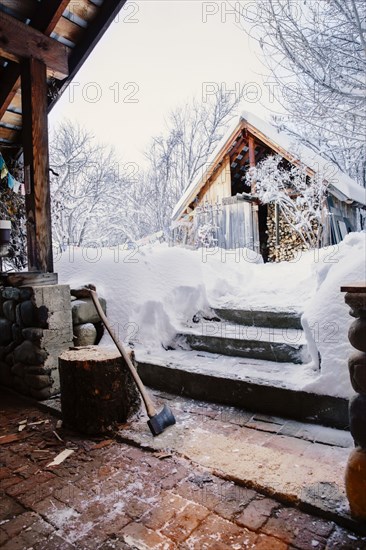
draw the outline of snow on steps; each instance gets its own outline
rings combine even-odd
[[[307,352],[306,343],[300,320],[301,314],[294,310],[272,310],[268,309],[252,310],[216,309],[215,312],[218,318],[211,320],[202,319],[198,322],[184,328],[176,337],[173,347],[180,347],[232,356],[245,357],[270,361],[298,364],[309,362],[310,358]]]
[[[234,406],[259,413],[274,415],[344,429],[348,428],[348,401],[342,398],[309,393],[299,389],[296,371],[293,364],[255,360],[194,351],[171,350],[155,356],[140,349],[136,351],[138,371],[143,381],[147,386],[196,399]],[[309,382],[312,375],[311,369],[304,364],[301,369],[308,369]]]
[[[298,329],[302,330],[301,319],[302,312],[293,308],[281,309],[262,308],[258,309],[250,309],[216,308],[214,310],[217,316],[222,320],[241,325],[276,328],[281,329]]]
[[[218,318],[203,320],[185,327],[176,337],[173,344],[175,349],[163,352],[155,356],[138,349],[136,355],[139,373],[146,384],[152,387],[198,399],[240,407],[260,413],[282,416],[297,420],[313,422],[343,429],[348,428],[348,403],[346,399],[306,392],[301,389],[305,380],[312,381],[314,372],[309,364],[305,364],[309,359],[300,320],[302,314],[295,310],[273,310],[265,308],[258,310],[214,309]]]

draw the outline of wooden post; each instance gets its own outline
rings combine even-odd
[[[253,137],[251,136],[249,136],[249,157],[250,167],[255,167],[256,163],[255,160],[255,142]]]
[[[48,132],[47,107],[47,89],[46,66],[42,61],[31,58],[23,61],[21,78],[22,86],[23,139],[26,194],[27,241],[28,249],[28,271],[53,272],[50,195],[49,169]]]
[[[350,356],[348,364],[352,387],[356,393],[351,399],[349,408],[350,420],[350,430],[354,440],[356,448],[352,450],[348,460],[345,475],[345,481],[346,491],[350,506],[351,514],[357,521],[366,521],[366,343],[365,339],[366,323],[366,282],[341,286],[341,292],[345,292],[345,302],[351,307],[350,314],[355,319],[349,329],[348,335],[350,343],[357,351]]]
[[[254,238],[253,248],[256,252],[260,253],[260,245],[259,222],[258,209],[259,207],[257,202],[256,204],[252,204],[253,220],[253,240]],[[256,164],[255,157],[255,141],[253,137],[249,136],[248,140],[249,152],[249,160],[250,168],[255,168]],[[251,193],[253,196],[256,192],[256,186],[254,181],[251,186]]]

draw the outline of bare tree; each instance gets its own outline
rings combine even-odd
[[[62,123],[54,132],[50,144],[50,155],[53,174],[51,179],[53,226],[54,241],[61,247],[65,243],[72,243],[81,246],[87,241],[110,246],[128,241],[133,241],[155,232],[169,228],[172,210],[184,190],[204,167],[210,155],[222,137],[228,123],[234,115],[240,99],[218,91],[206,104],[195,99],[170,113],[165,134],[154,138],[147,154],[148,165],[146,170],[137,174],[135,178],[125,174],[111,149],[98,144],[88,132],[68,121]]]
[[[276,124],[328,158],[362,185],[366,185],[365,135],[366,47],[366,3],[362,0],[297,0],[258,0],[258,19],[249,31],[259,42],[263,52],[263,59],[274,79],[275,96],[288,114],[275,117]]]
[[[113,245],[129,240],[133,240],[136,236],[131,233],[125,210],[125,202],[123,196],[129,185],[129,181],[121,172],[121,164],[115,156],[112,149],[97,143],[91,134],[69,121],[65,121],[56,128],[50,142],[50,162],[52,170],[51,185],[53,229],[53,239],[61,248],[65,243],[81,246],[87,242],[93,242],[104,245]]]
[[[235,115],[241,98],[218,91],[206,102],[195,99],[176,109],[170,113],[166,132],[162,135],[153,138],[150,148],[146,156],[149,162],[149,167],[145,174],[142,189],[145,206],[150,208],[151,229],[155,231],[169,227],[171,213],[176,203],[184,190],[204,168],[210,155],[222,137],[229,123]]]

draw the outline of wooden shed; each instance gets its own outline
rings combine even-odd
[[[244,247],[260,252],[265,260],[291,259],[298,247],[302,248],[302,244],[295,234],[291,235],[291,246],[280,237],[288,231],[284,220],[280,217],[275,204],[262,204],[257,198],[254,191],[248,186],[246,177],[248,170],[270,155],[279,155],[289,163],[304,166],[309,176],[321,175],[327,187],[326,208],[328,212],[326,226],[322,236],[322,246],[339,243],[348,232],[363,229],[366,200],[366,190],[337,167],[309,148],[294,142],[287,135],[251,113],[244,113],[233,125],[224,137],[198,177],[188,187],[175,207],[172,218],[173,241],[191,245],[197,245],[197,234],[204,225],[208,223],[214,228],[215,234],[214,242],[219,247],[229,249]]]

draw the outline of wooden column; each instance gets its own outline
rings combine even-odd
[[[50,195],[49,169],[48,132],[47,107],[47,89],[46,66],[41,60],[30,58],[23,61],[21,75],[22,86],[23,140],[25,174],[28,259],[28,271],[53,272]]]
[[[253,240],[254,238],[253,248],[256,252],[260,253],[260,243],[259,226],[258,209],[259,207],[257,202],[252,203],[253,225]],[[249,152],[249,160],[250,168],[255,168],[256,164],[255,157],[255,141],[253,137],[249,136],[248,140]],[[254,181],[251,186],[251,193],[253,196],[256,192],[256,187]]]
[[[251,136],[249,136],[248,144],[249,146],[249,157],[250,167],[254,167],[256,166],[255,157],[255,141],[253,137]]]
[[[345,476],[346,491],[352,516],[359,521],[366,521],[366,342],[365,338],[366,328],[366,282],[342,286],[341,291],[346,292],[345,301],[351,308],[350,315],[355,319],[349,329],[348,336],[351,344],[357,351],[350,356],[348,364],[352,387],[356,393],[350,401],[349,411],[350,417],[350,430],[355,443],[355,448],[351,453],[348,460]]]

